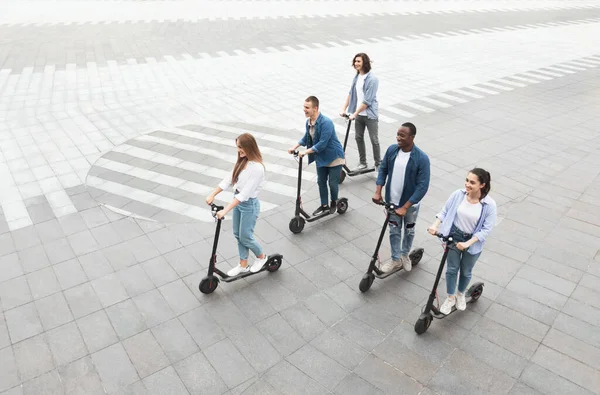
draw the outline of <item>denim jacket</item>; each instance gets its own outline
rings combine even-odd
[[[363,103],[368,105],[366,110],[368,119],[378,119],[378,102],[376,97],[379,83],[377,78],[370,72],[366,74],[363,88],[364,96]],[[357,101],[356,86],[359,74],[357,73],[354,78],[352,84],[349,94],[350,96],[350,100],[348,110],[351,114],[355,112],[360,104]]]
[[[497,212],[496,202],[489,196],[485,196],[480,202],[482,205],[482,211],[472,236],[477,237],[478,241],[468,248],[467,252],[473,255],[480,253],[487,238],[496,222]],[[442,223],[437,231],[445,236],[448,236],[455,220],[458,208],[464,199],[467,191],[463,189],[459,189],[450,196],[441,212],[435,215]]]
[[[395,161],[400,149],[398,145],[394,144],[388,148],[380,165],[376,185],[381,186],[385,186],[385,195],[387,203],[393,203],[399,206],[403,206],[408,200],[414,205],[418,204],[425,195],[428,190],[430,179],[430,162],[428,156],[415,145],[413,145],[406,168],[402,195],[399,202],[390,202],[391,191],[390,190]]]
[[[343,148],[336,134],[333,122],[327,117],[320,113],[315,123],[314,138],[311,138],[309,130],[309,120],[306,121],[305,133],[303,137],[298,143],[302,146],[306,146],[307,149],[312,148],[315,153],[308,156],[309,160],[309,164],[316,160],[316,167],[326,167],[333,161],[338,158],[345,158]]]

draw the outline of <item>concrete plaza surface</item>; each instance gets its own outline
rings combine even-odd
[[[0,389],[2,394],[600,394],[600,85],[600,1],[470,1],[466,0],[402,1],[32,1],[0,0]],[[315,94],[343,137],[345,122],[336,115],[352,80],[351,57],[362,50],[370,55],[379,84],[381,146],[392,144],[399,124],[411,120],[418,128],[416,144],[431,156],[432,182],[420,210],[414,247],[425,247],[425,258],[411,271],[378,281],[364,295],[357,286],[369,262],[385,213],[369,201],[375,188],[373,175],[348,178],[340,188],[350,207],[346,214],[308,225],[300,235],[287,230],[293,211],[297,164],[285,151],[302,134],[304,97]],[[267,252],[284,254],[281,270],[220,286],[211,296],[199,293],[198,283],[206,273],[215,225],[202,199],[231,168],[235,156],[234,137],[245,130],[255,133],[266,162],[268,179],[256,233]],[[424,231],[451,192],[462,186],[466,172],[476,165],[492,172],[492,194],[499,206],[499,220],[474,271],[474,281],[485,281],[484,295],[465,311],[434,322],[426,333],[418,337],[412,329],[432,285],[443,248]],[[224,270],[237,263],[237,250],[228,219],[224,222],[217,264]],[[303,200],[308,212],[318,204],[313,166],[304,171]],[[358,160],[352,134],[348,153],[350,167]],[[387,236],[380,252],[381,263],[391,258]],[[446,296],[442,280],[439,297]]]

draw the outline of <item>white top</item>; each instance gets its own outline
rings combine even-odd
[[[482,204],[478,202],[474,204],[469,202],[466,195],[458,208],[456,216],[454,221],[454,225],[462,231],[466,233],[472,234],[475,229],[482,212]]]
[[[358,77],[355,89],[356,89],[357,99],[357,110],[362,105],[364,98],[364,82],[367,74],[359,74]],[[367,114],[366,109],[359,113],[359,115],[361,115],[366,116]]]
[[[400,149],[395,160],[393,172],[390,189],[390,193],[391,203],[399,204],[402,195],[404,184],[406,167],[410,157],[411,151],[405,152]]]
[[[244,202],[251,198],[257,198],[265,180],[264,168],[262,164],[250,160],[247,164],[245,169],[240,172],[237,183],[233,186],[234,196],[237,199],[241,202]],[[231,174],[219,183],[219,187],[223,190],[225,190],[231,186],[232,183]],[[237,189],[238,193],[234,193]]]

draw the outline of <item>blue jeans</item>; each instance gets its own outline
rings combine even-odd
[[[391,249],[392,260],[398,261],[402,255],[408,255],[411,249],[414,238],[416,221],[418,216],[419,206],[418,204],[410,207],[404,217],[401,217],[391,213],[389,220],[389,234]],[[404,230],[404,238],[401,237],[402,230]]]
[[[447,291],[448,295],[454,295],[456,290],[457,277],[460,270],[460,276],[458,280],[458,290],[460,293],[464,293],[471,279],[473,268],[481,253],[473,254],[468,253],[468,251],[460,251],[453,245],[449,250],[447,257],[446,281]],[[469,240],[473,236],[463,232],[454,225],[453,225],[449,234],[453,236],[455,242],[464,242]]]
[[[249,255],[249,249],[254,253],[256,257],[262,255],[262,248],[253,236],[255,226],[260,210],[260,201],[256,198],[253,198],[241,203],[233,209],[233,232],[238,244],[239,255],[241,260],[247,260]]]
[[[331,200],[338,201],[339,186],[339,182],[342,169],[342,165],[331,167],[317,167],[318,184],[320,193],[321,205],[329,205],[327,184],[329,184],[329,187],[331,195]]]

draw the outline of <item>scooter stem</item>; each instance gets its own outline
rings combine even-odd
[[[431,311],[436,296],[436,292],[446,262],[447,256],[449,252],[449,244],[447,241],[444,251],[436,277],[434,284],[425,309],[424,313],[427,314]]]

